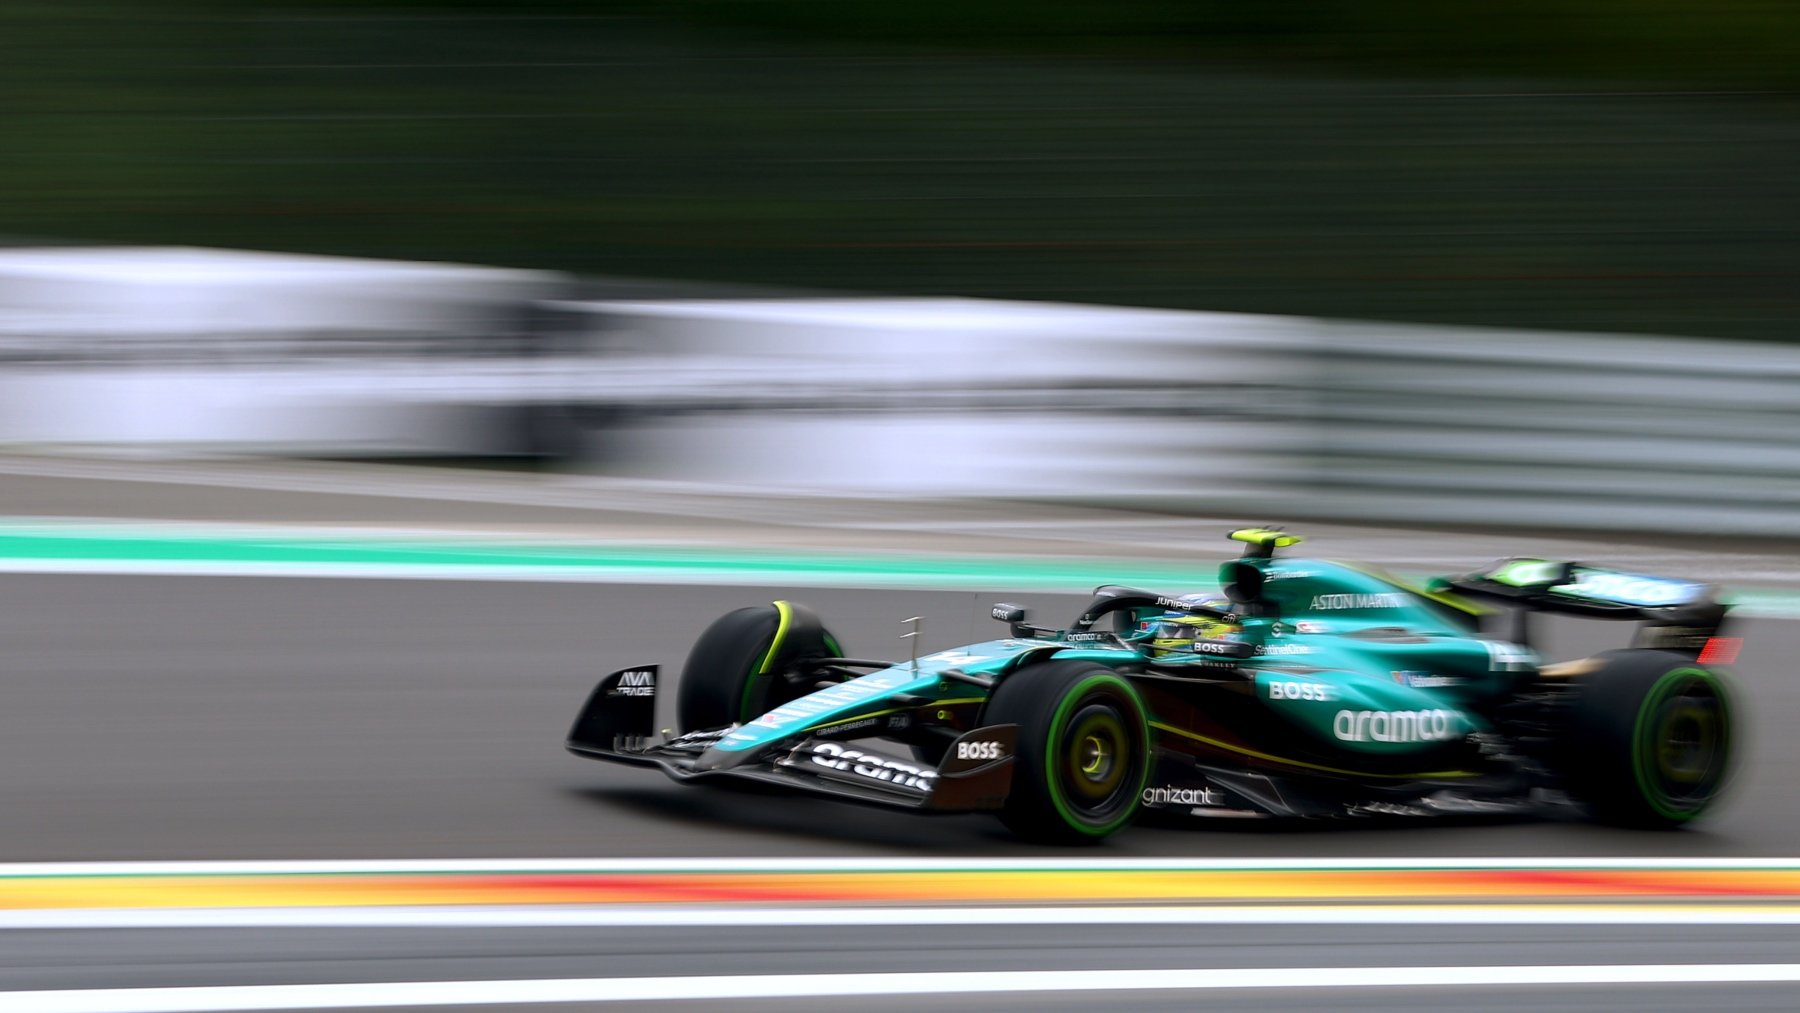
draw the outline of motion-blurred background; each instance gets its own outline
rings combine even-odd
[[[1075,0],[852,3],[815,0],[314,0],[307,2],[20,0],[0,7],[0,418],[0,444],[357,456],[520,457],[587,472],[853,494],[988,495],[1092,499],[1165,509],[1638,529],[1800,533],[1793,322],[1800,307],[1800,11],[1772,0],[1297,1],[1269,4]]]
[[[1798,543],[1800,469],[1800,4],[1751,0],[0,0],[0,813],[0,1009],[169,1009],[186,987],[194,1008],[319,1006],[322,983],[343,1009],[414,998],[500,1006],[511,988],[581,976],[600,999],[645,974],[716,989],[726,976],[1024,972],[1193,968],[1190,979],[1329,986],[1334,1007],[1792,1009],[1800,728]],[[718,880],[748,905],[848,906],[791,878],[840,858],[933,860],[965,883],[993,856],[1076,869],[980,815],[934,819],[761,793],[693,790],[564,752],[566,730],[602,672],[649,664],[672,676],[711,617],[754,601],[813,603],[854,657],[899,657],[988,639],[996,599],[1068,617],[1103,580],[1180,592],[1207,588],[1242,522],[1290,524],[1314,552],[1424,577],[1515,553],[1723,583],[1745,627],[1740,781],[1705,826],[1664,835],[1544,819],[1193,830],[1152,819],[1104,845],[1155,877],[1183,864],[1271,871],[1266,889],[1219,878],[1215,902],[1273,906],[1240,922],[1171,924],[1171,894],[1116,925],[1104,895],[1026,879],[1015,914],[978,924],[970,896],[936,888],[943,921],[662,922],[644,883],[559,893],[596,869],[782,869],[770,894]],[[1387,862],[1460,897],[1548,907],[1444,917]],[[1565,623],[1543,633],[1544,658],[1581,658],[1623,636]],[[1113,995],[1019,997],[1012,1009],[1091,1009]],[[1114,1009],[1192,1009],[1190,994],[1134,992]],[[416,871],[455,867],[467,885],[420,894]],[[1002,1008],[998,992],[932,998],[941,1010]],[[857,994],[858,1010],[912,1011],[919,997]],[[800,1009],[770,990],[706,993]],[[1100,920],[1039,921],[1065,901]],[[936,903],[908,885],[881,903]],[[335,889],[314,860],[363,885]],[[1322,1002],[1278,988],[1280,1009]],[[699,885],[669,880],[691,912]]]

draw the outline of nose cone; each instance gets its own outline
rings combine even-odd
[[[689,769],[698,772],[726,770],[752,762],[766,753],[768,747],[764,745],[753,745],[740,749],[727,749],[716,743],[692,762]]]

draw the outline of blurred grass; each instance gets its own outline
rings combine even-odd
[[[1800,106],[1790,91],[1800,70],[1800,10],[1780,3],[1578,0],[1443,4],[1382,0],[1235,5],[1154,0],[868,4],[767,0],[636,3],[317,0],[294,8],[191,0],[145,5],[113,0],[16,1],[0,7],[0,234],[131,242],[172,242],[466,261],[793,286],[984,295],[1540,327],[1790,339],[1800,305]]]

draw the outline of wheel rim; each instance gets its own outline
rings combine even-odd
[[[1088,734],[1083,740],[1079,748],[1081,757],[1080,773],[1090,780],[1104,778],[1113,766],[1115,755],[1109,739]]]
[[[1103,822],[1115,816],[1127,806],[1132,794],[1130,758],[1134,748],[1125,717],[1117,707],[1108,702],[1094,701],[1079,706],[1067,723],[1056,773],[1070,809],[1085,821]]]
[[[1704,783],[1717,750],[1718,724],[1715,713],[1708,709],[1693,706],[1691,700],[1684,699],[1679,706],[1670,708],[1660,723],[1657,770],[1664,780],[1678,784],[1691,785]]]
[[[1699,672],[1686,672],[1659,688],[1664,690],[1647,702],[1644,727],[1649,733],[1639,742],[1642,785],[1654,803],[1668,815],[1679,816],[1698,812],[1719,791],[1725,777],[1729,740],[1728,716],[1723,698],[1711,677]]]

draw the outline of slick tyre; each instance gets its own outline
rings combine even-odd
[[[676,688],[676,722],[681,732],[715,728],[745,722],[811,691],[812,686],[794,683],[787,676],[796,661],[805,658],[842,656],[840,644],[807,606],[780,600],[774,603],[737,609],[715,620],[699,637],[689,653]]]
[[[1151,764],[1151,750],[1146,708],[1130,683],[1105,667],[1082,661],[1049,661],[1026,666],[1004,678],[992,694],[982,719],[984,724],[1017,724],[1018,735],[1012,788],[999,817],[1020,838],[1047,843],[1094,843],[1128,825],[1138,812]]]
[[[1563,737],[1564,764],[1571,787],[1601,822],[1641,828],[1671,828],[1698,818],[1715,800],[1727,781],[1735,738],[1728,692],[1718,674],[1679,654],[1630,648],[1596,655],[1602,667],[1578,680]]]

